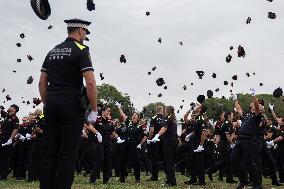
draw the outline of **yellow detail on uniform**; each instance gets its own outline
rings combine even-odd
[[[79,49],[80,47],[80,50],[82,50],[87,47],[85,46],[80,44],[76,42],[74,43],[76,44]]]
[[[38,117],[41,119],[44,118],[44,114],[42,114]]]

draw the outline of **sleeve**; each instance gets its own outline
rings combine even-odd
[[[82,73],[86,71],[94,71],[92,64],[90,55],[89,50],[89,48],[86,48],[81,51],[82,53],[80,57],[80,69]]]
[[[222,128],[222,129],[225,134],[229,134],[230,132],[230,125],[228,123],[224,123],[224,124]]]
[[[163,127],[168,128],[170,123],[170,122],[169,118],[165,118],[163,123],[162,126]]]
[[[144,130],[142,127],[140,127],[143,138],[145,136],[147,136],[147,132],[145,128]]]
[[[151,118],[150,123],[150,127],[154,127],[154,120],[155,119]]]
[[[122,132],[121,128],[117,128],[115,131],[118,136],[120,136]]]
[[[113,124],[111,124],[111,133],[115,132],[115,128]]]
[[[220,129],[219,125],[216,125],[215,128],[215,135],[220,135]]]
[[[48,55],[46,56],[41,69],[41,72],[45,72],[48,73]]]
[[[19,127],[19,119],[15,119],[13,125],[13,129],[18,129]]]

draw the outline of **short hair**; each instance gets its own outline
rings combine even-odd
[[[156,108],[156,112],[160,112],[163,111],[163,106],[157,106]]]
[[[77,27],[67,27],[67,33],[69,34],[74,32],[78,30],[79,29],[81,28]]]

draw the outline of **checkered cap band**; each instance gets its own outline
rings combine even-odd
[[[88,25],[80,23],[69,23],[68,22],[67,27],[74,28],[83,28],[87,30],[88,30]]]

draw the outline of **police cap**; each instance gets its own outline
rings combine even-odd
[[[82,28],[86,30],[87,31],[87,35],[91,33],[89,32],[88,28],[91,23],[92,22],[82,20],[77,18],[73,18],[75,19],[65,20],[64,21],[66,24],[67,22],[67,28]]]

